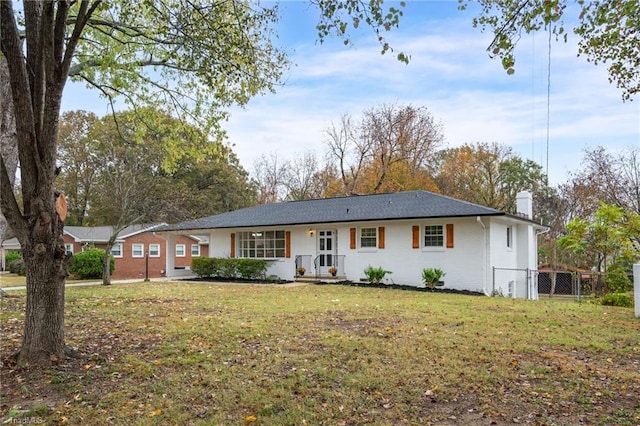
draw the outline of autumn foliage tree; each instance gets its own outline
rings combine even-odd
[[[61,172],[58,176],[57,185],[65,194],[67,200],[68,210],[66,224],[82,226],[85,218],[88,214],[89,206],[97,181],[102,160],[98,152],[98,138],[96,134],[98,118],[95,114],[85,111],[70,111],[63,113],[60,122],[58,138],[58,163]]]
[[[340,123],[331,125],[325,132],[325,141],[329,155],[338,170],[338,176],[342,183],[342,193],[376,193],[420,188],[425,189],[435,189],[429,173],[430,162],[439,148],[444,144],[441,125],[425,107],[383,105],[365,111],[361,120],[357,121],[348,115],[342,115]]]
[[[615,152],[608,151],[603,146],[585,150],[582,161],[582,167],[571,174],[569,181],[561,185],[565,193],[573,196],[574,205],[576,209],[575,216],[589,217],[599,208],[599,203],[603,201],[611,205],[617,206],[625,210],[640,213],[640,146],[631,146],[625,149]]]
[[[640,232],[640,215],[634,212],[628,212],[619,207],[600,203],[599,207],[591,218],[577,218],[568,223],[566,229],[566,234],[557,240],[559,245],[571,251],[583,261],[586,266],[593,270],[603,272],[605,276],[605,283],[610,285],[605,290],[624,291],[629,290],[630,281],[624,279],[628,267],[640,258],[640,251],[635,243]],[[617,271],[623,271],[622,280],[617,277]]]
[[[476,143],[448,149],[439,153],[439,160],[435,179],[442,193],[457,198],[508,212],[515,213],[515,201],[517,193],[524,190],[531,191],[536,199],[545,193],[547,186],[546,176],[542,171],[542,167],[531,160],[525,160],[514,154],[511,147],[496,143]]]

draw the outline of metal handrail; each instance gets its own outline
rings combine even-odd
[[[336,267],[336,274],[330,274],[337,276],[346,276],[345,269],[345,261],[346,255],[331,255],[331,261],[329,265],[325,265],[327,268],[332,267]],[[318,271],[320,270],[320,259],[322,255],[317,255],[314,259],[313,264],[314,262],[314,266],[316,273],[316,277],[321,276]],[[329,256],[325,254],[324,256]]]

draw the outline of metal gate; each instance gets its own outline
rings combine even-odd
[[[538,291],[537,286],[533,284],[537,283],[537,271],[529,269],[501,268],[493,267],[492,296],[500,296],[512,298],[537,299]]]

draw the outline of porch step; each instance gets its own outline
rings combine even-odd
[[[346,276],[298,276],[294,278],[296,282],[315,283],[333,283],[340,282],[346,280]]]

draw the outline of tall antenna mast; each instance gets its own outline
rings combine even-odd
[[[551,36],[552,32],[551,27],[549,24],[548,33],[548,46],[547,87],[547,105],[546,128],[546,163],[545,167],[547,178],[548,180],[549,170],[549,150],[550,128],[550,99],[551,77]]]

